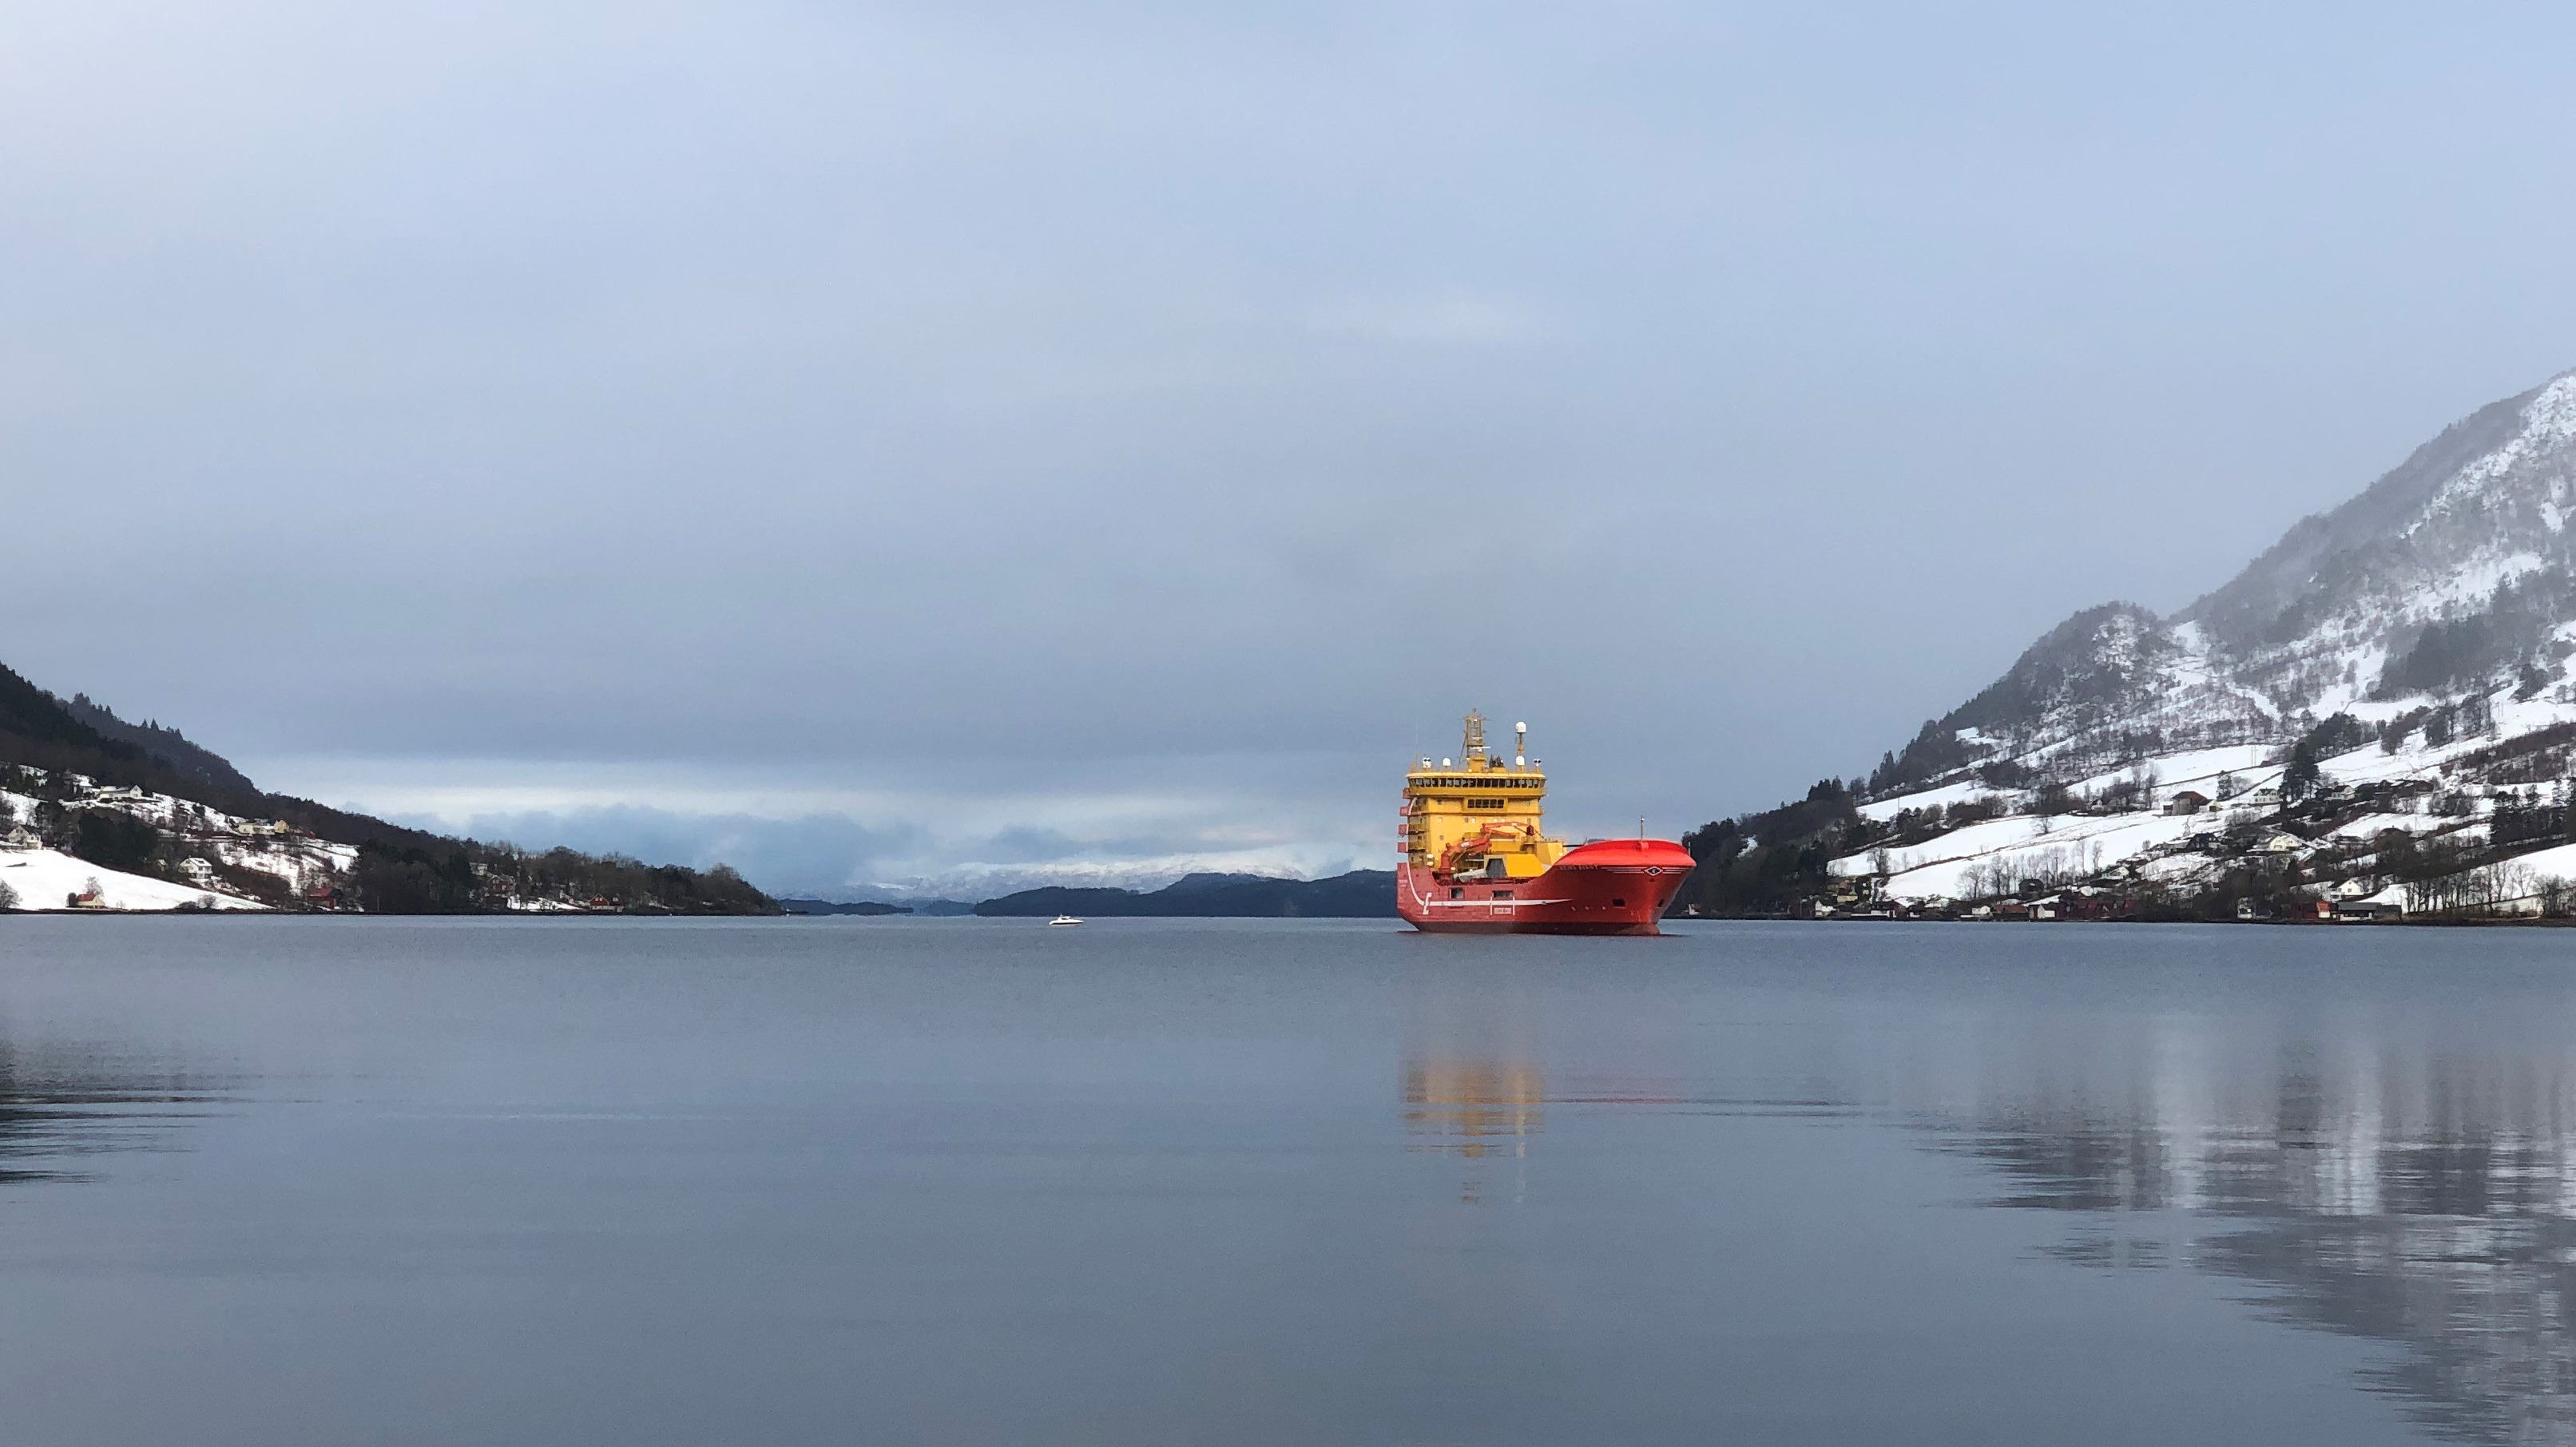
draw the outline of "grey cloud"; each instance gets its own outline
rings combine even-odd
[[[1356,761],[1297,795],[1237,798],[1246,830],[1284,813],[1375,818],[1409,749],[1437,751],[1465,705],[1532,717],[1572,813],[1680,828],[1855,768],[1996,673],[2041,627],[2111,593],[2170,608],[2221,579],[2291,519],[2347,495],[2450,417],[2576,361],[2576,290],[2555,284],[2575,207],[2563,73],[2576,15],[2523,15],[2515,46],[2402,7],[2343,7],[2331,25],[2233,8],[1536,6],[434,5],[92,3],[13,11],[0,83],[0,505],[15,545],[0,659],[258,762],[334,755],[801,772],[821,786],[937,772],[1077,839],[1153,841],[1170,830],[1035,817],[1063,775],[1144,790],[1174,762],[1304,752]],[[829,875],[861,847],[816,836],[801,877]],[[1003,830],[932,824],[958,862]],[[1373,822],[1307,842],[1374,850]]]
[[[995,835],[973,851],[977,858],[999,864],[1015,864],[1063,859],[1094,852],[1093,846],[1051,829],[1013,828]]]
[[[1054,828],[1011,828],[964,848],[965,855],[975,862],[998,866],[1035,865],[1077,861],[1114,862],[1123,860],[1177,858],[1226,852],[1227,842],[1202,829],[1153,832],[1126,832],[1079,837]]]

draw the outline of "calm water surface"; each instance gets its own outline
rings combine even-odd
[[[98,919],[0,919],[0,1431],[11,1444],[1601,1443],[2576,1442],[2576,932],[1697,925],[1665,941],[1428,940],[1370,922],[765,921],[761,923]]]

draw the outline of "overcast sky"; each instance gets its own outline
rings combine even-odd
[[[519,839],[739,864],[764,885],[835,892],[1187,867],[1383,868],[1403,761],[1453,751],[1460,711],[1531,721],[1565,832],[1679,831],[1859,768],[1988,681],[2047,625],[2107,597],[2175,609],[2467,411],[2576,364],[2576,12],[2566,7],[1467,4],[160,3],[0,1],[0,658],[43,685],[179,725],[272,788]]]

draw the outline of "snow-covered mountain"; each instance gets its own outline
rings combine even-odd
[[[2528,666],[2553,690],[2565,684],[2576,608],[2576,371],[2457,422],[2347,504],[2300,522],[2230,582],[2166,619],[2124,602],[2082,611],[2040,639],[1997,682],[1927,730],[1870,782],[1877,793],[2006,757],[2062,775],[2161,749],[2291,739],[2309,721],[2341,711],[2385,715],[2494,684],[2529,685]]]
[[[1895,898],[1987,897],[2037,859],[2037,877],[2137,881],[2152,861],[2174,861],[2166,880],[2208,883],[2241,864],[2258,833],[2275,869],[2311,889],[2330,875],[2345,893],[2388,876],[2381,836],[2392,830],[2447,839],[2447,862],[2495,866],[2515,842],[2537,848],[2565,841],[2565,783],[2576,726],[2576,371],[2458,421],[2346,504],[2302,521],[2228,583],[2167,618],[2127,602],[2086,609],[2043,636],[1996,682],[1881,760],[1834,873],[1884,875]],[[2506,830],[2490,814],[2557,809],[2553,830],[2520,817]],[[2174,801],[2186,788],[2220,807],[2204,815]]]

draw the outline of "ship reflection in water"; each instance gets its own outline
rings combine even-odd
[[[1448,1151],[1468,1158],[1480,1158],[1492,1151],[1517,1158],[1526,1156],[1526,1137],[1540,1132],[1544,1119],[1543,1076],[1536,1062],[1469,1059],[1419,1059],[1408,1062],[1404,1090],[1407,1128],[1413,1135],[1431,1138],[1422,1148]]]
[[[1514,1202],[1526,1197],[1528,1141],[1545,1127],[1545,1074],[1539,1062],[1536,1028],[1537,1010],[1521,992],[1452,977],[1415,980],[1411,994],[1407,1052],[1401,1090],[1408,1149],[1451,1154],[1472,1162],[1460,1184],[1461,1200],[1475,1204],[1502,1187],[1489,1180],[1493,1163],[1507,1163],[1508,1195]]]
[[[2180,1037],[2092,1054],[2054,1048],[2028,1097],[1936,1121],[1944,1145],[2004,1173],[2010,1190],[1992,1204],[2078,1213],[2088,1219],[2052,1252],[2078,1267],[2113,1270],[2188,1267],[2250,1285],[2254,1306],[2281,1323],[2395,1344],[2401,1350],[2362,1375],[2430,1435],[2459,1441],[2576,1443],[2576,1058],[2394,1045],[2385,1039],[2340,1050],[2273,1042],[2267,1067]]]
[[[1518,1204],[1526,1198],[1533,1139],[1545,1131],[1550,1107],[1587,1111],[1626,1108],[1668,1108],[1690,1105],[1678,1074],[1651,1066],[1669,1040],[1626,1038],[1605,1050],[1580,1039],[1567,1047],[1579,1064],[1547,1070],[1541,1048],[1542,1002],[1526,990],[1466,976],[1427,974],[1411,981],[1408,1045],[1400,1091],[1408,1150],[1444,1154],[1475,1163],[1462,1173],[1459,1198],[1470,1205],[1500,1196]],[[1604,1053],[1615,1058],[1621,1069],[1605,1071],[1588,1063]]]
[[[1448,1152],[1477,1162],[1493,1156],[1511,1161],[1511,1199],[1525,1198],[1528,1139],[1544,1127],[1543,1075],[1535,1061],[1418,1057],[1408,1061],[1404,1082],[1405,1122],[1412,1149]],[[1483,1169],[1471,1169],[1461,1182],[1461,1199],[1472,1204],[1485,1198],[1489,1186]]]

